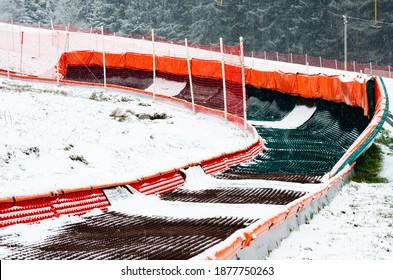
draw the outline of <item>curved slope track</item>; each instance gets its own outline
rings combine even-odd
[[[268,149],[247,163],[234,166],[221,174],[222,168],[209,168],[208,164],[195,165],[185,170],[176,171],[180,181],[185,180],[184,186],[173,191],[179,184],[175,182],[171,191],[154,196],[142,195],[138,192],[145,188],[145,179],[133,183],[110,186],[95,191],[101,204],[101,198],[105,203],[98,208],[106,210],[96,210],[80,217],[70,217],[56,204],[59,196],[42,200],[42,209],[34,210],[36,215],[46,215],[59,219],[45,220],[38,224],[23,224],[4,228],[0,237],[0,258],[5,259],[180,259],[249,258],[246,253],[238,251],[257,241],[265,233],[293,218],[297,224],[302,223],[301,216],[307,206],[322,207],[329,189],[338,185],[350,170],[349,166],[339,172],[339,176],[328,179],[327,175],[370,122],[361,109],[319,99],[308,99],[247,86],[248,102],[248,116],[258,133],[265,141]],[[209,77],[193,77],[194,92],[198,92],[195,102],[199,105],[220,110],[224,109],[223,82]],[[119,85],[151,92],[153,79],[151,71],[107,68],[107,83]],[[188,77],[157,72],[156,92],[191,102],[191,90]],[[69,66],[67,72],[66,79],[96,83],[104,83],[102,67],[94,66]],[[226,88],[228,96],[228,113],[243,117],[242,87],[239,83],[227,81]],[[75,205],[75,211],[85,204],[82,198],[76,197],[68,204]],[[6,209],[0,209],[2,216],[18,216],[26,214],[26,209],[22,212],[8,213]],[[167,182],[159,177],[158,184],[161,189]],[[262,258],[267,252],[258,251],[257,258]]]
[[[346,105],[320,100],[308,100],[272,92],[273,98],[253,100],[248,113],[255,121],[271,122],[271,127],[256,125],[255,127],[260,136],[265,139],[268,149],[246,164],[235,166],[224,172],[213,177],[205,175],[200,167],[191,168],[185,172],[186,183],[184,187],[153,198],[132,194],[126,186],[103,190],[111,204],[106,211],[96,215],[89,215],[70,221],[60,219],[60,226],[55,226],[49,230],[49,236],[32,240],[23,237],[23,230],[19,233],[14,231],[1,236],[0,243],[8,249],[1,257],[5,259],[185,259],[196,258],[210,248],[226,240],[233,234],[258,221],[280,212],[282,208],[296,202],[322,186],[321,179],[333,166],[368,124],[368,120],[361,109],[351,108]],[[310,118],[298,127],[289,129],[274,128],[274,122],[284,121],[297,106],[305,106],[313,112]],[[40,232],[45,225],[23,225]],[[285,181],[293,183],[280,183],[276,181]]]

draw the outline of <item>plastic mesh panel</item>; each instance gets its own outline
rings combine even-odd
[[[323,100],[317,100],[317,110],[309,120],[297,129],[281,129],[267,128],[260,126],[256,126],[257,131],[262,138],[266,140],[268,149],[249,162],[244,164],[233,167],[217,177],[229,179],[252,179],[285,180],[307,182],[314,183],[319,182],[323,175],[329,172],[336,163],[366,127],[369,121],[360,108],[356,108],[340,103],[340,104]],[[292,97],[285,95],[281,95],[290,99],[289,103],[293,102]],[[299,176],[292,177],[285,174],[298,174]],[[258,118],[257,113],[254,117]],[[261,111],[262,115],[266,114]],[[255,110],[254,113],[259,111]]]
[[[200,253],[225,239],[237,230],[245,227],[256,220],[233,217],[218,217],[199,219],[179,219],[159,217],[132,216],[116,212],[110,212],[92,217],[87,217],[81,222],[63,227],[59,233],[40,243],[19,245],[10,235],[5,238],[0,237],[0,244],[8,248],[10,253],[5,259],[103,259],[109,260],[120,259],[128,260],[137,259],[188,259]]]
[[[247,86],[248,101],[247,116],[248,120],[267,121],[278,121],[283,119],[289,112],[293,110],[295,106],[299,99],[299,97],[286,95],[284,94],[269,90],[261,89],[256,88],[251,86]]]
[[[196,190],[198,191],[178,189],[161,196],[161,199],[171,201],[177,201],[199,203],[219,203],[242,204],[262,204],[285,205],[301,197],[307,193],[303,192],[287,190],[263,188],[224,188],[222,189],[214,189]]]

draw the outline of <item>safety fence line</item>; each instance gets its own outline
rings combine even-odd
[[[185,40],[172,40],[161,37],[155,33],[137,34],[127,34],[112,33],[101,29],[85,28],[69,25],[60,24],[52,22],[51,27],[36,23],[29,24],[18,22],[0,22],[3,26],[8,26],[9,29],[7,33],[15,33],[9,39],[10,48],[15,49],[20,41],[22,30],[25,34],[25,45],[28,40],[34,41],[35,49],[29,54],[41,56],[44,53],[45,37],[50,36],[51,45],[54,46],[58,37],[60,48],[66,50],[76,50],[81,48],[76,47],[74,42],[77,42],[77,46],[83,45],[82,49],[92,49],[99,50],[101,47],[101,40],[98,36],[105,36],[105,45],[108,51],[112,51],[116,49],[124,50],[124,45],[129,49],[138,49],[139,52],[148,53],[152,53],[151,46],[152,37],[160,47],[156,49],[167,56],[186,57],[186,50],[181,48],[185,46]],[[243,54],[248,58],[262,59],[267,61],[288,63],[315,67],[354,72],[380,76],[388,78],[392,78],[392,67],[389,65],[378,65],[371,63],[359,63],[355,61],[348,61],[347,66],[345,70],[345,62],[335,59],[327,59],[320,56],[314,56],[306,54],[282,53],[277,52],[255,51],[248,51]],[[201,45],[187,41],[191,51],[189,56],[209,58],[218,59],[220,51],[220,44]],[[239,45],[233,46],[224,45],[225,54],[237,56],[239,52]],[[146,42],[146,44],[136,44],[135,47],[133,41],[139,41]],[[31,30],[24,28],[35,28],[36,32],[31,32]],[[232,57],[231,61],[236,61]]]
[[[354,79],[350,79],[337,75],[327,75],[323,74],[311,75],[300,73],[288,73],[277,70],[275,71],[264,71],[251,68],[234,65],[225,64],[222,71],[222,64],[218,61],[206,60],[193,58],[189,60],[182,58],[159,56],[151,57],[153,55],[128,52],[124,53],[106,53],[91,51],[76,51],[72,52],[64,52],[59,60],[59,72],[62,76],[67,76],[67,66],[80,66],[89,67],[96,66],[104,68],[127,69],[146,71],[155,73],[155,71],[180,76],[187,76],[227,81],[242,84],[241,78],[244,74],[244,85],[250,85],[255,87],[278,91],[288,94],[301,96],[307,98],[322,98],[329,101],[342,102],[348,105],[360,107],[364,109],[365,115],[369,115],[369,102],[367,94],[367,78],[361,76]],[[153,68],[153,61],[157,62]],[[103,59],[105,56],[105,64]]]
[[[148,195],[164,193],[180,187],[184,184],[184,180],[180,173],[180,170],[199,165],[206,168],[208,174],[219,172],[229,168],[234,165],[250,160],[265,149],[263,142],[256,131],[252,126],[247,124],[247,130],[254,135],[255,140],[245,148],[220,154],[216,156],[169,170],[148,176],[125,182],[117,182],[99,185],[82,187],[73,189],[62,189],[46,193],[26,196],[19,196],[0,198],[0,228],[19,223],[31,223],[64,215],[81,215],[96,208],[101,209],[105,209],[110,205],[102,190],[108,188],[122,186],[129,186],[144,194]],[[13,73],[10,73],[10,77],[23,80],[56,83],[56,79],[42,78],[31,76],[25,76]],[[200,112],[216,116],[223,117],[225,112],[196,105],[196,109]],[[157,97],[183,105],[191,109],[192,105],[187,101],[164,95],[157,94]],[[107,86],[114,89],[123,90],[127,92],[136,92],[152,96],[152,93],[142,90],[134,89],[127,87],[107,84]],[[102,87],[102,84],[81,82],[62,80],[61,83],[67,85],[98,86]],[[228,120],[236,125],[240,128],[243,128],[243,119],[232,114],[228,114]],[[0,75],[6,76],[8,75],[0,70]],[[98,203],[95,198],[98,196],[100,197]],[[73,199],[78,201],[83,199],[83,202],[75,202]],[[80,194],[84,199],[78,198]]]
[[[375,135],[379,130],[377,126],[385,121],[387,112],[386,107],[386,92],[381,91],[379,81],[367,80],[364,76],[350,79],[335,75],[310,75],[299,73],[286,73],[279,71],[264,71],[245,68],[245,84],[260,88],[278,91],[287,94],[309,98],[322,98],[329,101],[342,102],[351,106],[357,106],[363,109],[366,116],[373,116],[373,120],[366,129],[339,161],[330,173],[330,177],[334,176],[345,164],[350,164],[356,160],[367,147],[363,144],[372,131]],[[169,74],[181,76],[194,75],[201,78],[227,79],[236,82],[239,78],[240,67],[229,65],[225,77],[219,62],[204,60],[191,60],[191,73],[187,67],[186,59],[167,57],[156,57],[158,68],[152,69],[153,58],[149,55],[142,55],[134,53],[108,54],[107,65],[103,63],[103,53],[87,51],[80,52],[66,52],[62,54],[59,64],[61,74],[66,75],[67,66],[79,66],[120,67],[146,71],[153,71],[157,69]],[[218,165],[217,170],[212,169],[211,173],[215,173],[221,169]],[[371,142],[374,137],[369,137],[367,143]],[[370,91],[369,84],[374,85]],[[361,149],[354,153],[360,145]]]
[[[287,54],[276,52],[261,52],[251,51],[245,53],[245,56],[252,58],[261,59],[286,63],[296,64],[315,67],[333,69],[337,70],[348,71],[366,74],[373,75],[381,76],[387,78],[392,78],[392,68],[389,64],[388,66],[382,65],[378,65],[371,63],[359,63],[355,61],[347,61],[347,69],[345,70],[345,62],[337,60],[323,58],[320,56],[317,57],[306,54],[292,54],[294,53]]]
[[[346,152],[336,164],[332,169],[330,173],[330,177],[332,177],[340,171],[345,165],[350,164],[356,160],[361,154],[367,150],[382,127],[388,116],[389,110],[388,111],[389,105],[388,94],[384,83],[382,77],[376,77],[374,85],[375,85],[375,91],[374,89],[376,103],[374,115],[369,124],[366,128],[352,145],[348,148]]]
[[[355,161],[371,144],[377,134],[382,127],[388,115],[388,101],[386,88],[381,77],[377,77],[375,85],[376,105],[375,114],[370,123],[363,133],[359,136],[355,143],[348,149],[346,153],[335,166],[330,173],[330,177],[320,190],[310,193],[303,197],[287,205],[286,209],[266,220],[262,219],[242,230],[235,233],[226,240],[209,249],[195,258],[198,259],[230,259],[235,256],[238,252],[246,247],[250,246],[253,241],[261,237],[269,231],[281,225],[287,220],[307,207],[312,203],[317,201],[325,195],[333,188],[338,186],[351,171],[356,163]]]

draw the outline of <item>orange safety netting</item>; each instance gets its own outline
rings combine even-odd
[[[270,72],[251,69],[246,69],[246,84],[265,89],[275,90],[293,95],[298,95],[307,98],[322,98],[329,101],[342,102],[352,106],[357,106],[363,108],[366,116],[368,113],[369,107],[366,88],[366,80],[362,78],[344,80],[339,76],[313,75],[286,73],[279,71]]]
[[[246,84],[259,88],[274,90],[293,95],[298,95],[308,98],[322,98],[330,101],[343,102],[351,106],[357,106],[363,108],[366,114],[368,114],[368,102],[366,90],[366,80],[360,78],[356,79],[344,80],[339,76],[313,75],[286,73],[279,71],[263,71],[252,69],[245,69]],[[105,53],[106,67],[113,68],[122,68],[147,71],[153,71],[153,62],[152,55],[127,52],[122,54]],[[59,72],[65,77],[67,66],[103,66],[102,52],[84,51],[77,52],[67,52],[62,55],[59,62]],[[192,76],[218,80],[222,80],[222,67],[221,62],[217,61],[196,59],[191,59],[191,70]],[[188,76],[187,60],[183,58],[179,58],[156,56],[156,71],[173,75]],[[225,77],[227,81],[241,84],[241,66],[225,65]]]

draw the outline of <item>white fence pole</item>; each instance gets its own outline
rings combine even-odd
[[[115,38],[116,40],[116,33],[113,33],[112,40],[112,52],[114,52]]]
[[[156,88],[156,67],[155,50],[154,32],[154,29],[151,30],[152,38],[152,50],[153,68],[153,101],[155,100]]]
[[[54,47],[54,38],[53,40],[55,33],[53,22],[51,19],[50,21],[52,33],[52,47]]]
[[[291,52],[290,56],[291,62],[293,65],[293,54]]]
[[[347,40],[348,36],[347,35],[348,27],[347,29],[348,21],[348,17],[345,15],[343,15],[344,25],[344,71],[347,71],[347,47],[348,49]]]
[[[224,39],[220,38],[220,42],[221,58],[222,71],[223,87],[224,106],[224,117],[226,121],[227,119],[227,98],[226,87],[225,70],[224,55],[223,44],[223,40]]]
[[[278,62],[279,60],[279,54],[280,53],[276,52],[276,58]]]
[[[356,72],[356,63],[357,62],[353,61],[353,72]]]
[[[185,42],[186,51],[187,59],[187,63],[189,79],[190,89],[191,96],[192,108],[194,115],[195,113],[194,94],[193,90],[192,77],[192,75],[190,61],[189,56],[188,41],[186,37]]]
[[[321,56],[319,56],[320,64],[321,69],[323,67],[322,63],[322,59]]]
[[[305,64],[308,65],[308,56],[309,55],[305,54]]]
[[[19,71],[21,74],[22,70],[23,56],[23,47],[24,33],[25,32],[21,31],[21,29],[19,25],[20,41],[20,67]]]
[[[69,28],[70,24],[68,24],[66,28],[66,38],[65,47],[65,51],[68,52],[69,50]]]
[[[247,120],[247,100],[246,91],[245,78],[244,59],[244,41],[243,37],[240,37],[240,51],[241,61],[242,79],[242,83],[243,101],[243,115],[244,123],[243,129],[246,130]]]
[[[60,31],[56,30],[56,38],[57,52],[56,59],[57,63],[56,72],[56,76],[57,86],[59,86],[59,77],[60,79],[59,74],[59,32]]]
[[[12,49],[14,53],[15,51],[15,42],[14,33],[14,29],[13,20],[11,20],[11,25],[12,41]]]
[[[336,58],[335,60],[335,65],[336,71],[338,68],[338,63]]]
[[[103,26],[101,27],[102,43],[102,48],[103,64],[103,68],[104,82],[104,86],[105,92],[107,89],[106,72],[106,64],[105,51],[105,47],[104,40],[105,42],[104,31]]]
[[[6,36],[7,52],[7,76],[9,80],[10,78],[10,69],[9,54],[9,46],[8,31],[8,24],[6,24]]]
[[[89,39],[88,48],[90,51],[91,49],[91,39],[92,31],[92,27],[90,27]]]
[[[41,35],[40,37],[41,33],[41,25],[39,21],[38,26],[38,57],[40,57],[41,41]]]

